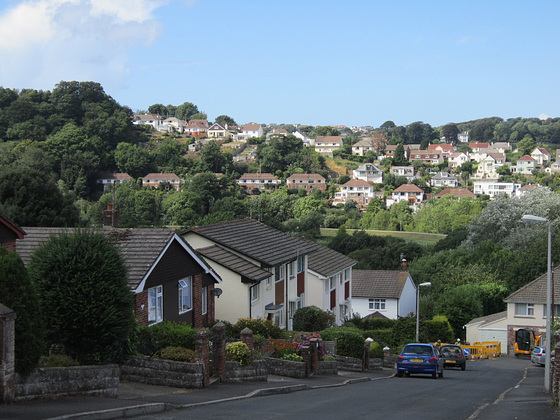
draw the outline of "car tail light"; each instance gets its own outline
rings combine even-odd
[[[542,353],[537,353],[539,354],[535,354],[535,355],[540,357],[541,355],[542,357]]]
[[[461,359],[463,356],[462,355],[458,355],[458,359]]]
[[[398,357],[399,360],[404,360],[404,356],[400,355]]]
[[[431,356],[433,357],[430,357],[429,361],[437,361],[437,358],[435,356]]]

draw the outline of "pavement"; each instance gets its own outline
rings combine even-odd
[[[79,396],[36,400],[5,405],[0,405],[0,419],[20,420],[37,419],[58,419],[103,420],[147,415],[180,408],[218,403],[222,401],[251,398],[257,396],[295,392],[310,389],[348,385],[353,383],[384,379],[394,376],[395,369],[385,369],[381,370],[358,372],[339,371],[338,375],[316,375],[301,379],[272,375],[268,375],[268,381],[257,382],[225,383],[215,382],[205,389],[188,389],[150,385],[120,381],[117,398],[109,398],[93,396]]]

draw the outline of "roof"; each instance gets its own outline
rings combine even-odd
[[[183,234],[194,232],[218,244],[256,260],[265,266],[270,267],[296,260],[298,256],[309,254],[314,250],[310,245],[285,233],[249,218],[235,220],[191,228]]]
[[[389,318],[380,312],[379,311],[375,311],[375,312],[369,314],[363,317],[363,319],[391,319]]]
[[[373,170],[374,171],[381,172],[381,171],[378,167],[371,163],[364,163],[355,170],[358,171],[369,171]]]
[[[503,311],[498,313],[488,315],[483,317],[476,318],[468,322],[466,325],[476,324],[478,323],[482,324],[480,326],[494,322],[501,319],[507,318],[507,311]]]
[[[522,287],[503,300],[507,303],[513,302],[524,303],[539,303],[546,304],[547,286],[547,279],[548,273],[546,273]],[[553,268],[553,302],[560,302],[560,266],[558,266]]]
[[[251,282],[257,283],[272,276],[272,273],[263,269],[251,262],[228,250],[218,245],[214,245],[207,247],[196,250],[207,259],[215,262],[246,278]]]
[[[113,180],[122,180],[120,181],[127,180],[131,180],[133,179],[129,174],[125,173],[110,173],[106,172],[99,175],[98,179]]]
[[[290,176],[287,180],[325,180],[325,178],[319,174],[294,174]]]
[[[238,179],[240,180],[251,179],[255,179],[259,180],[263,179],[277,179],[273,174],[269,173],[245,173]]]
[[[198,263],[219,282],[220,278],[205,261],[201,259],[191,247],[171,229],[108,229],[98,228],[90,231],[107,235],[110,241],[115,244],[123,257],[128,271],[128,283],[132,290],[136,290],[151,271],[172,240],[177,240]],[[26,227],[27,234],[24,240],[17,241],[17,251],[24,263],[28,264],[34,251],[50,239],[51,235],[57,235],[63,233],[73,233],[77,229],[71,228]]]
[[[423,193],[424,191],[420,188],[414,184],[406,183],[408,184],[404,184],[395,189],[393,192],[419,192]]]
[[[308,268],[321,276],[326,278],[338,273],[357,264],[357,261],[345,255],[325,246],[323,246],[307,238],[302,238],[302,240],[311,246],[315,252],[309,255],[308,260]]]
[[[26,234],[26,233],[23,229],[13,222],[6,216],[1,213],[0,214],[0,224],[2,224],[16,235],[18,239],[23,239]]]
[[[176,180],[180,181],[180,179],[176,174],[172,173],[150,173],[143,177],[146,180],[165,180],[163,181],[172,180]]]
[[[362,187],[373,188],[372,184],[362,179],[352,179],[346,183],[341,186],[343,187]]]
[[[446,188],[436,195],[436,197],[440,198],[444,196],[445,195],[450,194],[454,195],[458,197],[476,197],[476,195],[469,190],[464,188]]]
[[[517,160],[519,161],[535,161],[535,159],[528,155],[526,155],[522,156],[522,157]]]
[[[382,270],[353,270],[352,275],[352,297],[379,298],[392,298],[399,299],[401,295],[406,282],[409,276],[409,272]]]
[[[261,126],[261,124],[255,123],[251,123],[243,125],[243,131],[258,131]]]
[[[320,143],[342,143],[342,141],[341,136],[317,136],[315,143],[315,144]]]
[[[373,146],[373,142],[372,139],[362,139],[352,145],[352,147],[371,147]]]

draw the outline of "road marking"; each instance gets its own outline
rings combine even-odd
[[[466,420],[469,420],[476,419],[484,409],[485,409],[491,404],[497,404],[503,400],[507,394],[509,392],[513,389],[517,389],[526,378],[527,376],[527,367],[526,369],[525,367],[523,376],[518,383],[514,386],[509,388],[499,395],[497,399],[494,402],[490,403],[483,404],[482,406],[478,407],[476,411]]]

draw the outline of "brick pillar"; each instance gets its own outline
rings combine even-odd
[[[241,341],[247,345],[251,353],[251,361],[253,361],[253,347],[254,349],[253,342],[253,332],[252,330],[248,328],[244,328],[240,333],[240,337]]]
[[[303,361],[305,364],[305,377],[307,377],[310,375],[312,363],[311,351],[310,346],[302,346],[301,351],[300,349],[300,354],[303,359]]]
[[[225,338],[225,334],[226,326],[221,322],[219,322],[212,327],[212,331],[215,337],[214,344],[214,363],[215,371],[220,379],[221,383],[225,381],[226,367],[226,358],[225,349],[226,343]]]
[[[319,350],[318,348],[320,340],[316,338],[313,338],[308,341],[310,341],[311,361],[310,369],[310,373],[317,373],[319,369]]]
[[[210,348],[209,344],[210,338],[210,333],[207,329],[203,328],[196,333],[195,338],[195,349],[196,361],[203,364],[204,368],[204,373],[203,386],[206,387],[210,384]]]
[[[384,347],[383,349],[384,357],[389,357],[390,355],[390,348],[388,347]]]
[[[5,403],[11,402],[14,398],[15,388],[15,327],[16,313],[11,309],[0,303],[0,402]]]
[[[364,347],[363,364],[363,368],[365,369],[369,369],[370,359],[370,348],[372,340],[368,338],[368,339],[365,340]]]

